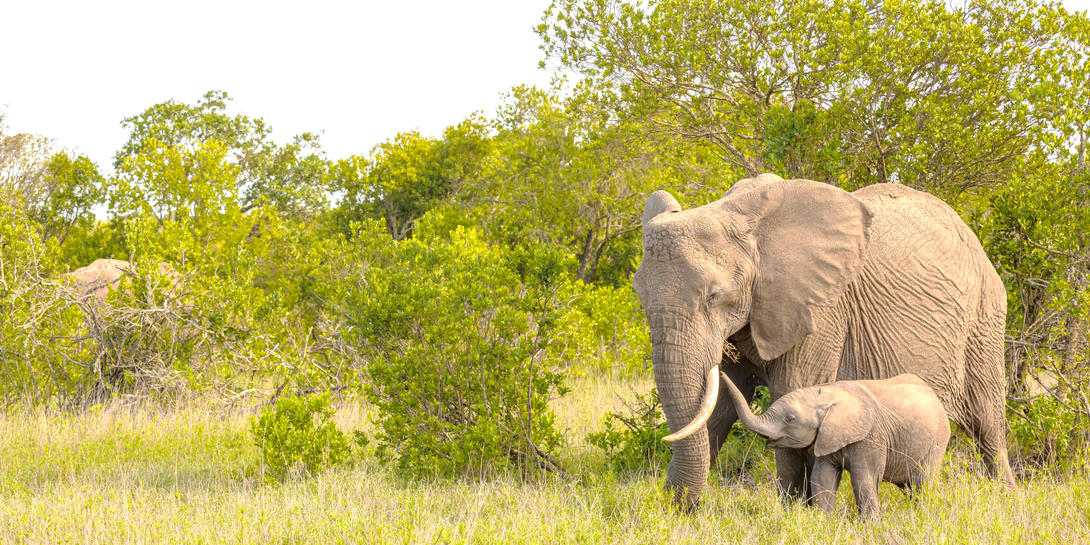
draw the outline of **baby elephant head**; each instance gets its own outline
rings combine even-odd
[[[721,372],[721,378],[743,424],[750,430],[767,438],[769,447],[803,449],[814,445],[814,456],[825,456],[863,439],[870,433],[878,416],[878,407],[872,396],[861,386],[849,383],[841,383],[805,388],[790,392],[776,401],[761,415],[754,415],[742,394],[726,375]]]

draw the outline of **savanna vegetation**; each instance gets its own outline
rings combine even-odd
[[[4,542],[641,542],[652,541],[946,542],[1087,541],[1090,516],[1085,467],[1090,437],[1090,19],[1035,0],[949,4],[930,0],[679,1],[555,0],[537,29],[547,64],[570,75],[549,88],[515,87],[493,112],[474,113],[436,137],[407,131],[351,157],[328,157],[314,133],[278,140],[262,119],[234,112],[225,92],[153,105],[123,120],[130,137],[107,166],[54,147],[46,137],[0,131],[0,538]],[[852,188],[892,181],[931,192],[954,207],[977,234],[1007,287],[1008,439],[1023,490],[1013,495],[979,476],[971,452],[954,440],[941,481],[914,502],[883,486],[884,523],[858,525],[844,486],[834,515],[779,503],[771,483],[774,461],[759,439],[737,427],[719,458],[705,505],[692,517],[673,512],[659,489],[669,452],[659,440],[667,432],[651,385],[648,332],[630,281],[641,257],[639,218],[647,193],[667,188],[687,207],[716,199],[736,180],[766,171]],[[101,257],[129,261],[119,284],[101,299],[83,290],[69,274]]]

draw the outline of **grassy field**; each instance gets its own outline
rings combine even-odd
[[[881,495],[884,511],[881,522],[866,525],[856,518],[849,488],[842,485],[836,513],[827,514],[799,506],[783,507],[770,484],[768,464],[759,463],[749,471],[754,478],[725,477],[723,471],[714,472],[701,509],[691,517],[674,512],[660,493],[661,479],[654,476],[614,477],[603,469],[603,456],[582,437],[598,429],[603,412],[619,408],[618,394],[650,388],[648,381],[583,380],[555,407],[569,441],[561,459],[574,477],[524,484],[509,476],[471,482],[404,482],[371,457],[311,478],[290,479],[282,484],[266,484],[260,477],[256,449],[249,443],[249,412],[186,407],[169,410],[135,410],[118,405],[78,415],[41,411],[0,417],[0,543],[756,543],[1090,543],[1090,483],[1084,475],[1062,483],[1045,477],[1023,481],[1021,491],[1012,494],[967,468],[976,467],[957,456],[948,456],[944,478],[913,501],[885,484]],[[368,410],[357,403],[345,402],[337,422],[345,430],[368,428]]]

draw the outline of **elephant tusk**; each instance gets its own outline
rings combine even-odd
[[[693,420],[686,426],[677,432],[667,436],[662,439],[665,442],[671,443],[688,437],[696,432],[706,424],[706,422],[712,413],[716,404],[719,387],[719,369],[718,365],[714,365],[708,371],[706,376],[704,397],[703,397],[699,411]]]

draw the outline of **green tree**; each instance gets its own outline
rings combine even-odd
[[[359,231],[344,250],[335,252],[320,271],[322,300],[336,302],[330,310],[345,320],[336,332],[358,350],[366,364],[361,370],[368,399],[379,409],[378,454],[396,461],[404,472],[425,475],[464,475],[513,465],[526,471],[557,468],[550,454],[561,441],[547,400],[563,390],[561,368],[566,345],[557,326],[566,309],[572,283],[563,264],[563,255],[544,247],[519,250],[486,244],[473,230],[456,229],[447,239],[424,236],[392,241],[377,219],[357,224]]]
[[[168,101],[154,105],[137,115],[125,119],[122,124],[131,130],[129,138],[115,156],[115,169],[121,169],[126,160],[141,154],[150,147],[175,148],[195,151],[214,142],[224,147],[227,162],[237,168],[235,183],[240,206],[247,211],[266,203],[291,216],[311,216],[327,206],[326,190],[328,165],[316,135],[309,133],[298,135],[287,145],[277,145],[271,138],[272,129],[261,119],[227,114],[228,94],[221,91],[209,91],[196,105]]]
[[[568,248],[578,260],[577,277],[584,281],[623,282],[631,273],[638,258],[638,232],[644,199],[653,190],[669,186],[683,196],[706,195],[698,186],[715,183],[716,169],[699,164],[700,145],[659,134],[641,120],[622,119],[596,101],[595,89],[578,85],[570,97],[562,98],[559,92],[521,86],[515,88],[497,114],[494,150],[479,178],[470,183],[460,199],[490,238],[513,244],[524,242],[544,243]]]
[[[1066,456],[1090,447],[1090,421],[1090,361],[1087,325],[1090,321],[1090,249],[1086,235],[1090,228],[1090,175],[1084,144],[1066,163],[1058,164],[1039,154],[1027,160],[1027,164],[1011,183],[989,194],[973,219],[1008,286],[1009,300],[1008,327],[1008,376],[1012,395],[1012,409],[1022,418],[1032,417],[1030,424],[1018,428],[1028,437],[1018,437],[1024,453],[1032,458]],[[1045,400],[1031,399],[1043,393]]]
[[[461,191],[463,184],[477,177],[483,160],[489,153],[491,144],[484,120],[472,117],[455,126],[448,127],[440,139],[427,138],[415,131],[400,133],[393,138],[376,146],[369,157],[352,156],[335,164],[332,170],[336,185],[343,193],[341,212],[343,225],[365,218],[382,218],[389,234],[396,240],[408,238],[412,233],[415,223],[427,212]]]
[[[43,236],[56,238],[62,246],[76,228],[87,232],[94,227],[94,208],[105,203],[106,181],[93,162],[85,156],[74,157],[62,152],[53,155],[45,164],[46,172],[44,177],[50,193],[40,208],[31,212],[43,226]]]
[[[869,183],[896,181],[946,193],[1001,183],[1011,178],[1018,162],[1029,150],[1054,147],[1056,134],[1066,132],[1068,111],[1084,109],[1090,93],[1079,73],[1087,64],[1086,18],[1034,0],[999,2],[972,1],[960,8],[935,0],[742,1],[694,2],[683,0],[661,0],[643,4],[605,0],[556,0],[538,29],[550,58],[627,99],[646,105],[657,119],[677,133],[714,142],[724,160],[753,174],[768,170],[854,187]]]
[[[0,203],[24,211],[26,219],[34,224],[40,238],[46,242],[54,242],[60,246],[58,258],[52,265],[62,269],[79,267],[98,257],[96,248],[108,244],[108,230],[100,229],[95,214],[105,203],[105,179],[92,161],[85,156],[75,156],[65,151],[54,151],[51,140],[40,136],[27,134],[5,135],[3,121],[0,116]]]
[[[13,207],[25,209],[39,208],[48,197],[48,186],[46,180],[46,163],[52,151],[52,144],[50,140],[41,136],[29,134],[6,134],[3,115],[0,115],[0,203]]]

